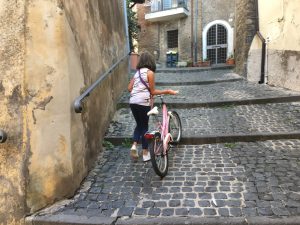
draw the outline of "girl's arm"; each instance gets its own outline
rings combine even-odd
[[[129,83],[128,86],[128,91],[131,92],[133,88],[134,82],[134,78],[132,78]]]
[[[156,90],[155,87],[155,78],[154,73],[150,70],[148,70],[147,75],[150,91],[151,96],[152,95],[156,95],[167,94],[174,95],[178,93],[178,91],[170,90],[172,89],[160,90]]]

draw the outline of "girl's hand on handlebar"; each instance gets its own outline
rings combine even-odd
[[[172,89],[168,90],[168,93],[171,95],[175,95],[179,93],[179,91],[171,90]]]

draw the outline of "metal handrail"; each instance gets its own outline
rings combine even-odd
[[[105,73],[88,88],[87,89],[85,92],[75,99],[74,104],[74,109],[76,113],[81,113],[83,109],[82,103],[81,103],[84,98],[88,97],[93,90],[114,70],[116,66],[126,58],[130,53],[130,52],[124,56],[117,62],[110,67],[106,73]]]
[[[0,131],[0,143],[4,143],[6,141],[7,137],[7,135],[5,131],[1,130]]]

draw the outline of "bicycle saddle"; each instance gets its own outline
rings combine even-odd
[[[154,108],[147,113],[148,116],[153,115],[158,115],[159,114],[158,109],[158,107],[156,106],[154,107],[152,107]]]

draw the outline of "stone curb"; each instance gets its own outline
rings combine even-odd
[[[241,78],[232,78],[234,79],[214,80],[203,81],[187,82],[156,82],[156,85],[159,86],[180,86],[197,85],[205,85],[218,83],[231,82],[241,81],[245,79]]]
[[[220,66],[204,67],[195,67],[183,68],[179,67],[175,68],[159,68],[155,71],[158,73],[178,73],[195,72],[208,71],[212,70],[216,70],[231,69],[235,68],[235,66],[231,65],[218,65]]]
[[[212,144],[219,143],[242,142],[247,142],[264,141],[269,140],[292,139],[300,139],[300,131],[295,131],[297,132],[279,133],[263,133],[241,134],[230,134],[216,135],[198,136],[182,137],[180,144],[185,145],[189,145]],[[110,142],[115,145],[120,145],[127,139],[131,139],[131,136],[120,136],[118,137],[105,137],[105,140]]]
[[[52,225],[56,224],[71,225],[79,224],[77,225],[180,225],[184,224],[197,225],[299,225],[300,217],[279,218],[263,217],[231,217],[233,218],[225,217],[206,218],[202,217],[197,218],[193,217],[192,218],[186,217],[174,217],[168,218],[164,217],[158,218],[135,218],[123,219],[112,217],[91,217],[72,215],[68,215],[58,216],[54,215],[50,217],[48,216],[42,216],[36,217],[32,216],[26,218],[26,225]]]
[[[32,216],[26,217],[25,222],[26,225],[55,225],[59,224],[68,225],[73,225],[77,224],[82,225],[108,225],[115,224],[115,223],[117,219],[116,217],[94,217],[96,216],[91,217],[74,215],[50,215],[46,216]]]
[[[116,225],[174,225],[184,225],[182,224],[191,225],[299,225],[300,217],[280,218],[258,217],[251,217],[247,218],[241,217],[235,217],[231,218],[225,217],[207,218],[201,217],[197,218],[177,217],[173,217],[171,218],[135,218],[126,220],[117,220]]]
[[[197,103],[183,103],[185,102],[177,103],[167,103],[169,109],[170,108],[175,108],[182,109],[187,108],[208,107],[217,107],[229,105],[233,106],[240,105],[264,104],[271,103],[280,103],[295,102],[300,101],[300,95],[296,95],[292,96],[273,97],[265,98],[245,99],[236,100],[220,101],[207,102]],[[129,103],[125,102],[119,102],[117,105],[117,109],[129,107]]]

